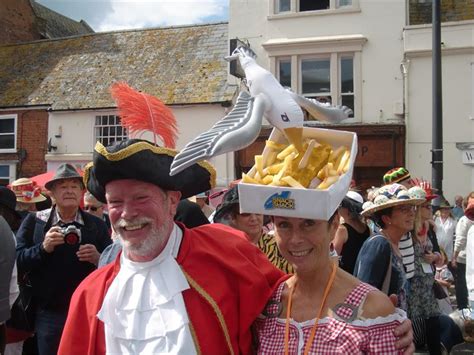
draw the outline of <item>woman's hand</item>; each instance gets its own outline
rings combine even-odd
[[[412,325],[410,320],[407,319],[394,329],[394,334],[398,339],[395,344],[396,348],[400,350],[404,350],[404,354],[409,355],[414,353],[415,349],[413,342],[413,336]]]

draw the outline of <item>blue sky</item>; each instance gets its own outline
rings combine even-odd
[[[228,20],[228,0],[35,0],[39,3],[53,10],[76,20],[85,20],[96,32],[127,29],[143,28],[215,22]]]

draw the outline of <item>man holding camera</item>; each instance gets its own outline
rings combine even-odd
[[[37,308],[35,327],[39,354],[56,354],[68,310],[70,298],[80,282],[95,269],[101,252],[111,242],[106,225],[103,220],[81,210],[79,206],[84,190],[82,178],[71,164],[61,164],[54,177],[45,186],[50,192],[57,204],[50,209],[30,214],[26,217],[17,233],[17,261],[19,273],[26,276],[31,283]]]

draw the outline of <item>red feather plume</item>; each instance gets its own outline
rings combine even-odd
[[[165,147],[171,148],[175,148],[178,131],[176,119],[170,109],[156,97],[134,90],[127,84],[123,82],[112,84],[111,89],[112,96],[117,104],[122,126],[134,134],[139,132],[150,131],[154,134],[154,143],[157,144],[156,139],[156,135],[160,136]]]

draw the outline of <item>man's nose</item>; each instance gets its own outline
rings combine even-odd
[[[136,217],[138,213],[137,212],[135,208],[134,209],[131,203],[124,202],[122,206],[121,216],[123,219],[130,220]]]

